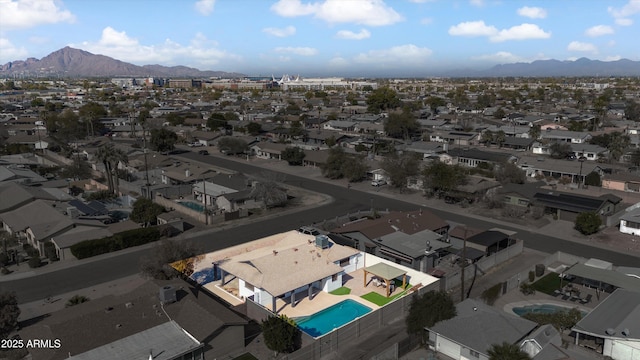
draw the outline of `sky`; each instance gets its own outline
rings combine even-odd
[[[39,59],[66,46],[84,50],[138,65],[157,64],[168,66],[182,65],[204,70],[236,72],[254,76],[299,75],[303,77],[323,76],[419,76],[440,71],[460,69],[487,69],[495,65],[548,59],[573,60],[583,57],[606,61],[622,59],[640,60],[640,0],[293,0],[0,0],[0,64],[32,57]]]

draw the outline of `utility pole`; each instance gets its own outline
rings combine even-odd
[[[204,210],[203,212],[205,216],[205,225],[207,225],[209,224],[208,219],[209,221],[209,215],[207,209],[207,203],[206,184],[206,180],[203,173],[203,194]]]
[[[143,125],[143,139],[144,159],[145,169],[146,189],[146,197],[151,200],[150,187],[148,168],[147,150],[146,141],[146,130],[144,124]]]
[[[461,272],[461,302],[465,300],[465,289],[464,282],[465,278],[466,256],[466,245],[467,239],[468,229],[465,225],[463,243],[462,259],[461,264],[462,267]]]

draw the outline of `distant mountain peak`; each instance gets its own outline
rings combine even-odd
[[[41,59],[30,58],[24,61],[20,60],[8,63],[0,67],[0,75],[20,74],[26,76],[53,76],[76,77],[112,77],[116,76],[129,77],[241,77],[246,75],[219,71],[203,71],[193,68],[181,66],[169,67],[158,65],[151,65],[139,66],[128,63],[106,56],[93,54],[87,51],[67,46],[53,52]]]

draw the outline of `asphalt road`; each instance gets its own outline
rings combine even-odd
[[[370,209],[371,205],[379,209],[401,210],[405,211],[418,209],[418,205],[383,196],[361,192],[341,186],[291,175],[273,172],[285,183],[305,189],[332,196],[334,201],[329,204],[284,215],[269,219],[258,219],[242,226],[229,228],[190,239],[204,251],[207,252],[239,244],[272,234],[293,229],[300,226],[334,218],[339,215]],[[140,258],[148,254],[151,250],[146,248],[124,251],[120,254],[111,254],[99,258],[82,260],[75,266],[35,276],[0,283],[0,291],[16,291],[20,304],[81,289],[135,274],[139,271]],[[478,228],[486,228],[499,227],[518,232],[518,237],[524,240],[527,247],[547,253],[561,251],[588,258],[594,257],[623,266],[638,266],[640,260],[634,256],[522,230],[463,215],[430,208],[429,210],[445,219]],[[181,156],[251,175],[258,176],[264,175],[265,169],[244,163],[213,156],[209,157],[191,153],[186,153]]]

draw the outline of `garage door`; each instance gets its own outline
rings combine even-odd
[[[438,336],[436,343],[436,349],[437,351],[454,359],[460,359],[460,346],[457,344],[443,337]]]

